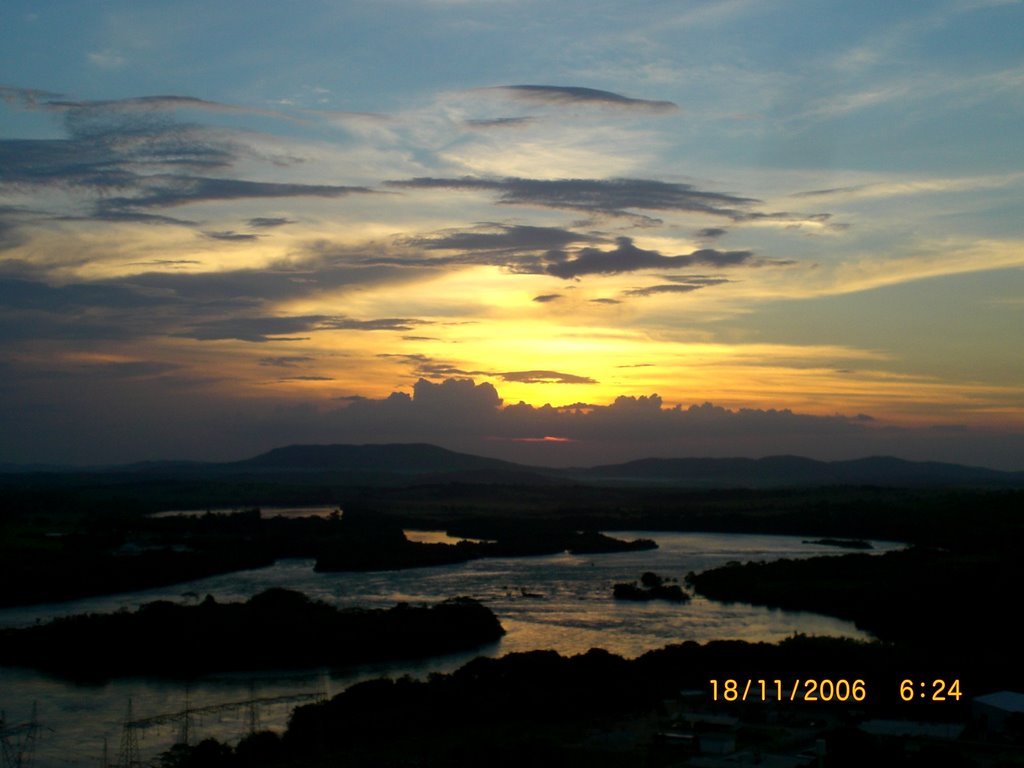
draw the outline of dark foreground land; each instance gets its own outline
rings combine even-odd
[[[869,538],[907,542],[909,549],[878,556],[859,552],[798,561],[739,563],[689,576],[689,587],[704,597],[825,613],[851,620],[880,639],[871,643],[799,637],[774,646],[737,643],[682,644],[629,661],[598,651],[568,660],[548,651],[475,662],[448,676],[359,684],[326,703],[300,707],[285,734],[257,733],[234,747],[210,742],[165,754],[165,766],[505,766],[542,765],[633,766],[710,765],[693,744],[720,741],[750,762],[784,755],[781,765],[861,765],[980,766],[1024,765],[1020,712],[992,731],[971,714],[972,698],[997,691],[1024,691],[1020,635],[1015,625],[1024,581],[1024,491],[1014,487],[948,484],[807,486],[707,489],[677,486],[664,480],[665,465],[642,464],[629,476],[511,477],[507,468],[472,465],[459,474],[366,484],[319,468],[275,475],[263,465],[192,477],[156,467],[128,475],[1,479],[6,501],[0,515],[0,604],[20,604],[168,584],[290,557],[316,558],[319,570],[420,567],[495,555],[512,556],[562,551],[597,552],[652,546],[645,540],[623,542],[595,531],[654,530],[773,533],[832,540],[841,548]],[[146,513],[167,509],[269,504],[335,504],[345,511],[331,519],[265,519],[257,513],[154,519]],[[863,726],[878,719],[958,723],[965,728],[953,739],[870,736]],[[236,644],[276,629],[308,626],[287,614],[305,599],[278,595],[266,600],[264,619],[232,619],[243,631]],[[18,653],[54,642],[66,658],[68,649],[95,647],[85,623],[34,634]],[[402,535],[402,528],[438,529],[483,543],[416,546]],[[847,683],[843,699],[809,701],[824,680]],[[461,640],[494,631],[474,606],[475,618]],[[207,647],[219,619],[183,642]],[[202,670],[155,670],[145,659],[134,662],[142,674],[189,674]],[[180,609],[159,603],[141,625]],[[317,665],[302,643],[281,650]],[[820,764],[812,753],[820,738],[828,751]],[[330,633],[320,627],[293,633],[298,637]],[[389,638],[420,631],[389,628]]]
[[[941,652],[922,653],[891,645],[820,638],[797,637],[775,645],[736,642],[684,643],[628,660],[597,650],[570,659],[546,650],[495,659],[479,658],[449,675],[435,675],[426,681],[381,679],[358,684],[327,702],[298,707],[285,734],[261,733],[246,738],[234,748],[211,741],[189,748],[179,746],[165,756],[167,765],[188,766],[483,766],[680,766],[696,754],[685,739],[732,739],[750,765],[773,754],[790,759],[780,765],[818,764],[796,756],[821,739],[826,745],[828,766],[901,765],[940,766],[1020,764],[1019,736],[986,737],[977,723],[966,733],[974,742],[928,744],[908,757],[902,742],[876,741],[856,727],[869,719],[890,718],[968,723],[971,694],[1006,684],[1005,671],[983,657],[956,660]],[[901,699],[900,686],[903,679],[930,680],[949,673],[955,663],[960,675],[958,692],[942,700]],[[853,687],[828,688],[828,702],[822,688],[808,682],[843,679]],[[747,679],[754,681],[754,690],[740,700]],[[729,680],[737,681],[737,693],[727,694]],[[997,761],[972,762],[979,754]],[[717,698],[708,690],[716,680]],[[757,684],[765,679],[767,694]]]

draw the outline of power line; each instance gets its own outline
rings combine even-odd
[[[0,752],[2,756],[4,768],[30,768],[34,761],[34,754],[37,737],[40,729],[37,705],[34,701],[30,720],[16,725],[7,726],[5,714],[0,711]]]

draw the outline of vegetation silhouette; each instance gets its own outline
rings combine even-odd
[[[796,680],[843,678],[862,681],[866,694],[860,701],[849,697],[827,701],[762,700],[758,694],[745,701],[703,700],[708,713],[736,715],[751,723],[782,722],[785,717],[833,723],[819,732],[830,742],[829,754],[850,743],[850,724],[869,718],[904,717],[955,721],[969,718],[967,697],[942,703],[902,700],[898,692],[901,678],[927,679],[958,666],[966,691],[1007,683],[1005,671],[984,656],[963,659],[946,651],[908,648],[885,643],[799,636],[774,644],[723,641],[674,645],[628,660],[598,649],[567,658],[549,650],[510,654],[499,659],[478,658],[450,674],[433,674],[427,680],[377,679],[354,685],[330,700],[297,708],[283,737],[266,736],[268,765],[424,766],[521,765],[527,759],[541,765],[612,766],[675,764],[679,755],[661,756],[654,738],[611,746],[601,735],[628,722],[635,726],[667,719],[666,701],[677,701],[681,690],[708,690],[709,680],[779,678],[787,698]],[[855,753],[861,757],[878,756],[879,747],[861,743]],[[223,766],[245,765],[225,757]],[[244,751],[240,743],[233,757]]]
[[[400,526],[380,519],[372,514],[346,512],[345,518],[330,538],[321,544],[315,568],[319,571],[393,570],[456,563],[484,557],[504,557],[555,554],[567,551],[577,554],[594,554],[651,549],[658,545],[651,539],[620,540],[594,531],[576,531],[562,524],[542,525],[517,523],[486,526],[486,540],[462,540],[455,544],[436,543],[432,544],[409,541]]]
[[[637,586],[635,582],[629,583],[618,583],[613,586],[613,595],[615,599],[635,601],[664,600],[672,602],[686,602],[692,598],[677,584],[670,583],[666,579],[648,570],[641,575],[641,586]]]
[[[1024,565],[1018,557],[991,550],[954,551],[916,547],[878,555],[856,554],[795,560],[737,563],[687,576],[688,583],[698,592],[714,600],[746,602],[780,608],[818,612],[854,621],[858,626],[888,641],[976,650],[987,653],[1017,649],[1020,640],[1009,630],[1017,593],[1024,580]]]
[[[183,605],[165,601],[151,602],[132,613],[74,615],[37,626],[0,631],[0,663],[30,666],[77,680],[98,680],[131,675],[190,677],[216,671],[349,665],[363,662],[432,656],[474,648],[499,639],[505,632],[491,610],[469,598],[453,598],[426,608],[400,604],[390,609],[338,609],[288,589],[272,588],[243,603],[219,603],[209,594],[199,605]]]

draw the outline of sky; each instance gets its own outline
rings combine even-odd
[[[0,8],[0,463],[97,464],[164,459],[233,460],[292,443],[422,442],[539,465],[603,464],[648,456],[752,456],[798,454],[827,460],[886,455],[1024,470],[1024,38],[1021,0],[923,0],[911,3],[823,0],[680,0],[625,3],[585,0],[304,0],[288,3],[115,0],[96,2],[6,0]]]

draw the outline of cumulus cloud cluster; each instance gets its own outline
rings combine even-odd
[[[428,439],[428,435],[474,439],[481,445],[526,437],[559,436],[579,443],[601,445],[605,450],[611,442],[626,445],[689,445],[692,449],[702,441],[718,446],[736,438],[775,440],[780,446],[790,440],[866,434],[871,420],[864,416],[817,416],[795,413],[787,409],[729,409],[709,404],[667,406],[659,395],[619,396],[610,404],[577,403],[559,406],[504,403],[493,384],[460,377],[433,382],[421,378],[414,384],[411,396],[398,391],[383,399],[358,398],[326,417],[338,427],[340,434],[353,434],[352,430],[385,430],[374,441],[396,438],[400,435]],[[502,374],[507,381],[587,380],[552,371],[524,371]]]
[[[948,434],[931,429],[883,427],[864,414],[821,416],[795,412],[789,409],[727,408],[710,403],[667,405],[657,394],[619,397],[609,404],[580,403],[536,406],[525,403],[505,403],[494,385],[465,378],[453,378],[435,383],[420,378],[409,394],[397,392],[384,399],[359,398],[325,416],[321,440],[330,434],[335,442],[440,440],[448,447],[529,463],[571,465],[612,463],[643,457],[809,455],[827,459],[896,454],[914,457],[955,457],[967,443],[974,447],[979,463],[1000,464],[997,458],[1011,443],[1021,448],[1020,436],[992,435],[967,429]]]
[[[419,378],[410,392],[396,391],[383,398],[338,397],[335,407],[211,396],[192,381],[177,377],[174,364],[143,361],[97,362],[73,377],[49,373],[42,385],[51,395],[64,394],[59,406],[32,416],[33,429],[0,433],[0,454],[31,461],[46,456],[77,463],[122,462],[146,458],[186,457],[223,460],[244,458],[283,444],[307,443],[430,442],[454,449],[531,464],[577,466],[622,462],[648,456],[757,456],[791,454],[830,459],[885,454],[956,461],[967,446],[976,463],[999,467],[1023,449],[1019,435],[985,432],[962,427],[943,431],[886,427],[861,414],[821,416],[794,412],[785,408],[727,408],[709,403],[668,405],[656,394],[617,397],[612,403],[579,402],[540,406],[505,402],[494,385],[457,374],[435,381]],[[318,383],[332,378],[301,370],[312,361],[308,355],[263,357],[263,364],[288,375],[282,381]],[[25,420],[17,398],[11,397],[19,383],[8,364],[1,390],[9,396],[0,400],[0,419],[13,425]],[[570,383],[587,378],[555,371],[505,371],[502,380]],[[124,437],[116,441],[98,439],[112,430]],[[20,384],[38,388],[43,380],[35,377]],[[202,451],[195,450],[196,435],[203,436]]]

